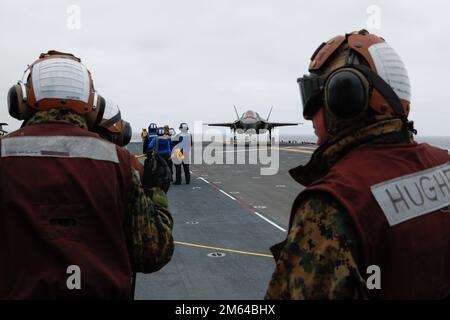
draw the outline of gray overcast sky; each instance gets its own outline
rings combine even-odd
[[[75,53],[92,72],[97,91],[118,103],[124,117],[131,122],[134,130],[138,131],[152,121],[177,127],[180,122],[192,123],[197,120],[208,122],[232,121],[235,117],[233,107],[235,103],[241,113],[247,109],[252,109],[266,117],[271,104],[275,106],[271,121],[304,121],[301,117],[301,104],[296,78],[306,72],[310,56],[319,44],[338,34],[367,27],[369,5],[380,7],[380,28],[370,30],[384,37],[400,55],[409,71],[412,87],[412,110],[410,118],[415,121],[420,135],[449,135],[450,111],[449,107],[450,95],[449,77],[450,65],[450,4],[446,1],[372,1],[350,0],[337,1],[251,0],[202,0],[96,1],[17,1],[2,0],[0,4],[0,91],[3,101],[0,111],[0,121],[10,122],[10,129],[16,129],[21,124],[9,117],[6,106],[6,95],[9,87],[22,77],[23,70],[43,52],[52,49]],[[67,9],[72,4],[80,7],[81,29],[71,30],[67,26],[68,14]],[[281,129],[282,134],[313,134],[309,122],[302,126]]]

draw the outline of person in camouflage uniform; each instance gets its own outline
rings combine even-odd
[[[351,220],[343,206],[327,193],[318,193],[310,196],[307,200],[300,204],[293,214],[293,218],[287,239],[283,242],[271,248],[277,263],[276,267],[266,294],[266,299],[365,299],[369,297],[364,277],[360,274],[358,266],[358,236]],[[331,167],[353,148],[363,145],[374,144],[414,143],[410,133],[403,128],[401,121],[387,117],[378,116],[376,123],[344,137],[335,139],[329,145],[316,149],[309,163],[291,170],[290,173],[294,179],[304,185],[309,185]]]
[[[294,202],[291,215],[290,224],[286,240],[272,247],[271,250],[275,258],[276,265],[264,299],[367,299],[371,297],[366,285],[366,275],[361,272],[360,240],[353,221],[344,206],[328,192],[312,191]],[[302,185],[309,186],[322,177],[338,162],[358,147],[377,145],[414,144],[412,124],[391,113],[379,113],[369,109],[363,116],[348,120],[334,116],[324,108],[324,96],[315,99],[315,111],[304,117],[313,122],[319,145],[308,163],[290,170],[291,176]],[[347,43],[349,35],[337,37],[322,45],[313,56],[310,67],[317,75],[325,77],[348,63],[350,58],[354,63],[368,65],[368,61],[355,50],[351,49]],[[367,32],[363,30],[356,35],[367,36]],[[320,67],[314,68],[318,63],[323,63]],[[332,51],[326,48],[335,45]],[[409,104],[405,108],[409,112]],[[357,48],[363,47],[357,43]],[[304,105],[306,99],[302,96]]]
[[[8,109],[11,116],[23,121],[22,128],[1,139],[0,167],[3,188],[0,196],[1,229],[2,242],[0,274],[0,299],[65,299],[78,298],[128,299],[133,296],[133,274],[138,272],[149,273],[157,271],[170,261],[174,251],[174,243],[172,233],[173,219],[168,206],[167,191],[161,188],[171,170],[157,157],[146,159],[143,172],[130,160],[131,156],[127,150],[104,140],[94,132],[100,121],[105,109],[104,99],[96,93],[90,73],[76,56],[55,51],[50,51],[41,55],[28,69],[27,82],[13,85],[8,93]],[[79,284],[69,283],[68,270],[75,266],[79,271]]]
[[[170,261],[174,250],[174,244],[172,235],[173,219],[169,209],[167,195],[159,188],[146,189],[142,187],[141,175],[137,169],[132,167],[132,176],[133,188],[131,192],[131,199],[128,205],[128,215],[130,218],[130,223],[126,225],[127,229],[126,232],[132,241],[130,245],[131,252],[130,256],[134,271],[146,273],[154,272],[160,269]],[[48,110],[36,112],[31,118],[24,122],[23,126],[28,126],[41,123],[55,122],[59,122],[71,124],[88,131],[88,127],[84,118],[71,110],[63,108],[53,108]]]

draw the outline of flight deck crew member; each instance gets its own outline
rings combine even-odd
[[[22,128],[1,139],[0,173],[0,299],[66,299],[75,298],[128,299],[130,295],[132,272],[156,272],[170,261],[174,248],[172,233],[173,220],[167,206],[167,198],[158,185],[158,176],[149,176],[149,169],[142,183],[138,172],[132,167],[128,151],[100,138],[98,134],[88,131],[98,125],[105,108],[94,89],[90,73],[78,58],[70,54],[49,51],[32,64],[25,75],[26,83],[19,82],[8,91],[8,105],[10,116],[24,121]]]
[[[170,169],[171,173],[172,174],[173,174],[172,170],[171,155],[172,149],[172,145],[171,138],[165,136],[165,130],[163,127],[159,127],[157,131],[157,137],[151,140],[149,146],[148,144],[147,150],[150,151],[154,150],[154,148],[156,148],[157,154],[163,158],[166,162]]]
[[[188,131],[189,129],[187,123],[181,123],[179,127],[180,133],[175,136],[173,140],[175,141],[174,146],[172,153],[172,157],[175,165],[176,174],[175,183],[173,183],[177,185],[181,184],[181,168],[183,165],[184,177],[185,175],[186,184],[190,184],[189,154],[192,146],[192,136]]]
[[[144,142],[146,137],[147,137],[148,134],[147,129],[143,128],[141,134],[141,138],[142,142]]]
[[[143,154],[147,154],[147,151],[148,147],[153,139],[156,137],[157,137],[157,133],[158,127],[156,123],[150,123],[148,127],[148,132],[144,140],[143,145]]]
[[[170,138],[171,136],[170,127],[167,125],[166,124],[163,128],[164,132],[164,135],[163,136],[167,138]]]
[[[450,195],[450,156],[446,151],[424,144],[418,144],[413,140],[414,126],[407,118],[410,102],[410,86],[407,72],[399,56],[382,38],[363,30],[342,36],[338,36],[323,44],[315,51],[309,66],[309,74],[299,79],[305,119],[312,120],[319,146],[313,154],[309,162],[290,171],[293,178],[305,187],[293,204],[287,240],[271,248],[276,260],[276,266],[266,294],[266,299],[354,299],[364,298],[387,299],[442,299],[450,296],[450,215],[448,211]]]
[[[172,137],[176,135],[176,130],[173,128],[169,128],[169,135]]]
[[[166,125],[162,128],[164,129],[164,133],[163,137],[165,138],[169,138],[170,140],[170,149],[172,153],[173,143],[172,138],[173,132],[173,128],[172,131],[168,125]],[[169,157],[167,161],[168,164],[171,172],[173,176],[173,169],[174,165],[171,157]],[[173,177],[172,180],[173,182]]]

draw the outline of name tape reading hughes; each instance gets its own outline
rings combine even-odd
[[[390,226],[393,226],[406,221],[448,206],[450,205],[450,162],[446,164],[412,174],[400,177],[377,184],[371,187],[371,191],[384,213]]]

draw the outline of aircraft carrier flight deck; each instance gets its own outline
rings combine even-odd
[[[314,148],[310,146],[301,146],[281,145],[273,148],[279,150],[279,172],[274,175],[260,175],[260,166],[252,164],[194,164],[190,166],[191,174],[191,183],[179,185],[172,185],[168,194],[170,208],[174,219],[174,229],[175,251],[171,262],[159,272],[152,274],[137,274],[135,299],[175,299],[189,300],[194,299],[224,299],[231,300],[263,298],[275,266],[275,262],[269,250],[270,246],[285,239],[292,202],[303,188],[288,175],[288,170],[308,161]],[[140,154],[142,150],[142,143],[131,143],[128,148],[132,154]],[[258,152],[250,147],[245,152]]]

